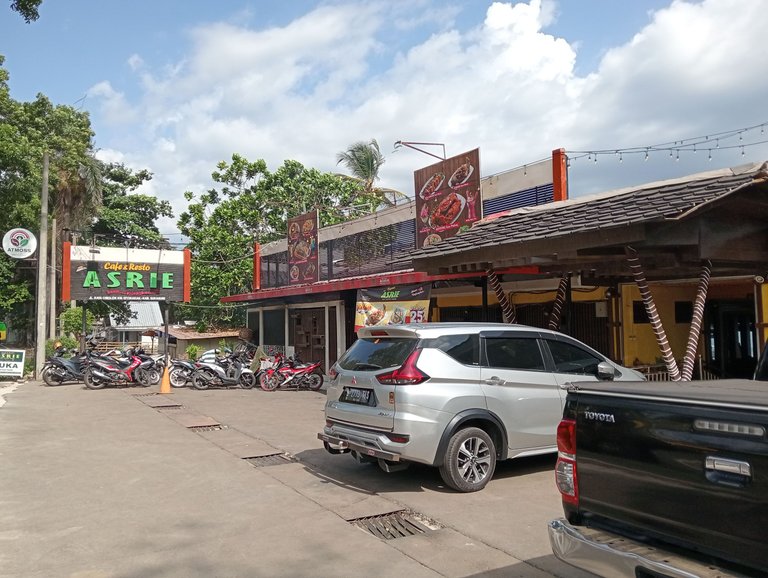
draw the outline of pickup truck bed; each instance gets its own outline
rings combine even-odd
[[[639,576],[643,577],[686,576],[768,575],[768,545],[766,541],[768,509],[768,383],[745,380],[722,380],[698,382],[616,382],[575,384],[569,389],[563,418],[574,422],[577,497],[564,498],[565,519],[549,524],[554,552],[563,560],[605,576]]]

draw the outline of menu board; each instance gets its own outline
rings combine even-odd
[[[482,201],[480,193],[479,149],[475,149],[413,172],[414,177],[417,219],[417,248],[424,247],[441,241],[471,227],[472,223],[482,218]]]
[[[313,283],[319,281],[318,252],[318,212],[315,210],[288,220],[288,248],[289,284]]]
[[[355,331],[366,326],[379,326],[426,322],[428,318],[431,283],[361,289],[359,289],[357,297],[355,323]]]

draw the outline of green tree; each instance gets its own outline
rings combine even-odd
[[[252,291],[252,249],[254,241],[264,244],[287,236],[287,219],[318,208],[321,226],[330,225],[373,212],[379,204],[379,196],[361,191],[357,182],[339,176],[307,168],[296,161],[288,160],[274,172],[269,171],[264,160],[251,162],[236,153],[230,163],[220,162],[211,177],[220,185],[196,197],[192,192],[186,192],[189,207],[179,218],[178,225],[181,232],[189,238],[188,248],[192,251],[192,304],[211,308],[194,309],[181,306],[176,315],[198,320],[209,326],[230,326],[243,324],[243,308],[217,307],[219,297]]]
[[[37,20],[39,17],[38,7],[42,4],[42,0],[11,0],[11,9],[19,13],[24,18],[27,23]]]
[[[372,139],[369,143],[361,141],[354,143],[345,151],[337,154],[337,164],[342,164],[351,172],[351,176],[344,176],[358,183],[363,194],[367,196],[373,195],[379,199],[382,205],[389,206],[396,204],[397,199],[408,198],[405,194],[394,189],[377,187],[376,183],[379,179],[379,171],[385,160],[376,140]]]
[[[64,334],[74,334],[78,341],[83,334],[82,329],[82,325],[83,307],[70,307],[63,312],[60,317]],[[86,334],[90,332],[96,320],[96,316],[90,310],[86,310]]]

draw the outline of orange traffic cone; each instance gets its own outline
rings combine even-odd
[[[169,374],[169,370],[167,366],[164,369],[163,375],[160,386],[159,394],[171,394],[171,388]]]

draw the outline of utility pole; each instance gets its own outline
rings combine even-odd
[[[56,293],[56,273],[57,251],[57,235],[56,218],[52,218],[51,223],[51,254],[50,277],[49,289],[50,307],[49,320],[50,318],[49,335],[49,339],[55,339],[57,333],[56,320]]]
[[[35,335],[36,341],[36,357],[35,376],[37,380],[41,379],[42,371],[45,361],[46,319],[46,297],[47,273],[48,195],[49,161],[49,154],[45,151],[43,159],[43,166],[41,200],[40,235],[40,240],[38,254],[38,266],[37,277],[38,281],[36,303],[36,317],[37,323]]]

